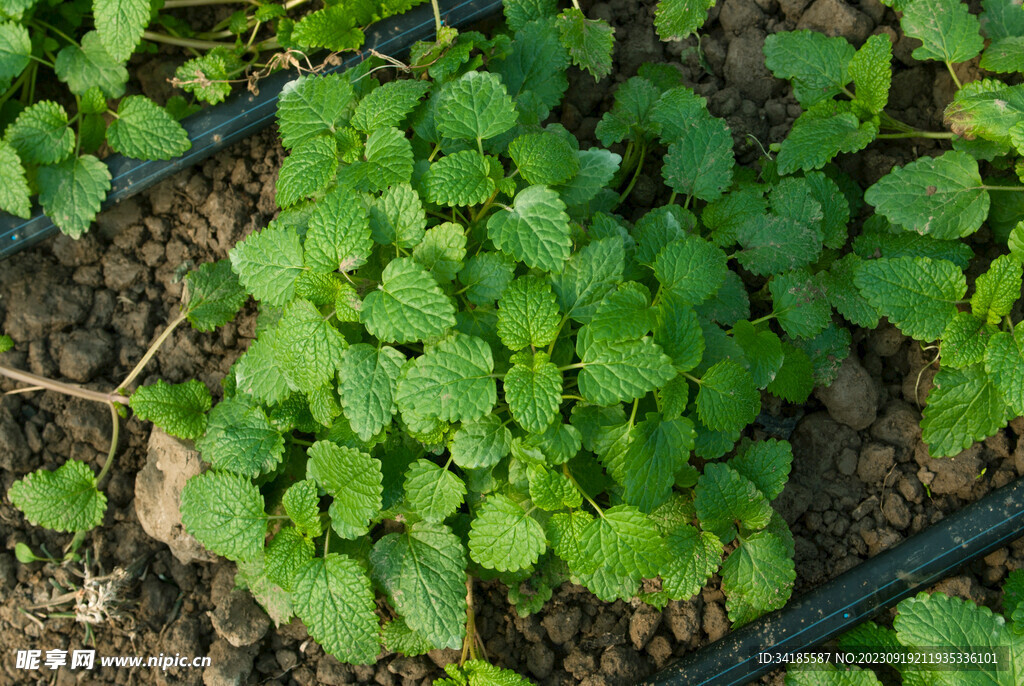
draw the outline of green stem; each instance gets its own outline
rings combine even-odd
[[[993,191],[1013,191],[1017,192],[1024,191],[1024,186],[1016,186],[1012,187],[1002,186],[997,186],[983,185],[974,188]]]
[[[209,6],[221,4],[244,4],[258,6],[258,3],[247,0],[165,0],[162,9],[166,10],[179,8],[194,7]]]
[[[119,417],[115,403],[110,403],[109,406],[111,414],[112,427],[111,442],[106,461],[100,471],[96,478],[97,486],[100,486],[113,465],[116,454],[116,450],[119,439]]]
[[[914,138],[937,139],[951,139],[955,137],[955,134],[951,132],[936,132],[912,130],[904,132],[888,134],[877,134],[876,139],[893,139]]]
[[[629,195],[634,187],[642,171],[647,149],[646,144],[642,144],[641,150],[637,164],[633,175],[627,187],[619,197],[617,205],[621,205]]]
[[[202,40],[172,36],[156,32],[148,31],[144,31],[142,37],[144,40],[200,50],[208,50],[223,47],[229,49],[233,49],[234,45],[222,42]]]
[[[18,88],[27,82],[29,71],[29,69],[25,69],[3,95],[0,95],[0,106],[12,97]]]
[[[577,490],[583,497],[595,510],[601,518],[604,518],[604,514],[602,509],[597,504],[579,484],[570,472],[567,464],[562,464],[563,473],[570,481]]]
[[[179,317],[175,319],[153,343],[135,367],[123,381],[118,386],[115,390],[116,393],[124,389],[131,384],[144,368],[178,325],[185,321],[187,314],[183,312]]]
[[[52,32],[66,40],[69,44],[78,45],[78,42],[54,26],[35,17],[29,22],[30,26],[38,25],[44,28],[48,31]]]
[[[57,381],[19,370],[0,365],[0,375],[47,390],[58,392],[62,394],[102,403],[116,403],[127,404],[129,399],[118,394],[108,394]]]
[[[587,365],[581,361],[580,363],[576,363],[563,366],[558,368],[558,371],[562,372],[575,369],[582,369]]]
[[[549,359],[552,354],[556,344],[561,331],[568,320],[568,317],[563,317],[560,322],[556,331],[556,333],[551,343],[548,348],[547,352]]]
[[[639,402],[639,398],[634,400],[631,413],[629,420],[630,427],[634,426],[636,416]]]
[[[682,372],[682,375],[689,380],[698,384],[699,385],[702,383],[700,379],[686,372]]]
[[[578,395],[564,394],[561,396],[563,400],[573,400],[581,402],[586,402],[585,399]]]
[[[945,64],[952,78],[952,79],[958,90],[962,89],[962,85],[953,68],[952,63],[946,61]]]
[[[435,21],[435,42],[439,40],[439,35],[442,28],[442,20],[438,0],[431,0],[432,7]]]

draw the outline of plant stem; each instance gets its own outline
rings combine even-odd
[[[128,398],[117,394],[108,394],[57,381],[19,370],[0,365],[0,375],[6,376],[15,380],[45,389],[96,402],[128,404]]]
[[[576,363],[563,366],[557,369],[561,372],[574,369],[582,369],[587,365],[581,361],[580,363]]]
[[[952,79],[958,90],[962,89],[962,85],[954,70],[951,62],[945,62],[945,64],[952,78]]]
[[[178,325],[185,321],[188,314],[184,312],[175,319],[153,343],[135,367],[123,381],[118,386],[115,390],[115,393],[124,389],[132,383],[166,340]]]
[[[562,465],[563,473],[570,481],[577,490],[583,497],[595,510],[601,518],[604,518],[604,514],[602,509],[597,504],[578,483],[569,470],[567,462]]]
[[[647,150],[646,144],[641,145],[641,151],[639,157],[634,173],[627,187],[619,197],[617,205],[622,204],[630,194],[636,183],[640,174],[641,174]]]
[[[231,44],[220,42],[177,37],[150,31],[144,31],[142,38],[153,42],[161,43],[200,50],[208,50],[223,47],[229,49],[235,47]]]
[[[119,417],[116,406],[111,402],[109,406],[111,414],[112,426],[111,443],[106,460],[97,477],[97,486],[101,485],[104,479],[114,463],[119,436]]]
[[[478,655],[476,649],[476,644],[475,613],[473,605],[473,578],[467,575],[466,585],[467,593],[466,597],[467,607],[467,621],[463,649],[459,665],[464,665],[468,658],[474,660],[478,659]]]
[[[431,0],[431,3],[434,15],[435,23],[435,42],[439,40],[439,35],[442,28],[442,23],[441,14],[438,2],[438,0]]]
[[[1024,191],[1024,186],[997,186],[983,185],[974,188],[985,190],[994,191],[1013,191],[1017,192]]]
[[[568,321],[568,317],[563,317],[559,324],[554,337],[551,343],[548,348],[547,352],[549,359],[552,354],[555,346],[562,329],[567,321]]]
[[[162,10],[191,7],[211,6],[221,4],[238,4],[257,5],[257,3],[246,0],[166,0],[163,5]]]
[[[951,132],[936,132],[912,130],[898,133],[886,134],[877,134],[875,139],[891,139],[914,138],[939,139],[951,139],[955,137],[955,134]]]

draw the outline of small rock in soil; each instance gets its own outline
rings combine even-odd
[[[844,360],[833,383],[829,387],[816,389],[815,395],[824,404],[833,419],[856,430],[867,429],[875,419],[877,414],[877,392],[872,378],[852,354]]]
[[[600,669],[601,674],[627,682],[634,682],[642,676],[642,664],[637,654],[625,646],[618,645],[607,648],[601,656]]]
[[[17,573],[17,568],[18,564],[13,554],[6,552],[0,553],[0,589],[5,590],[13,589],[18,584]]]
[[[654,662],[656,668],[661,669],[669,662],[673,655],[671,644],[667,638],[659,635],[651,639],[646,648],[646,652]]]
[[[70,380],[84,383],[90,381],[102,372],[110,367],[113,361],[114,343],[113,337],[106,331],[99,329],[90,330],[80,329],[72,332],[62,349],[59,358],[59,367],[61,375]]]
[[[883,414],[872,425],[870,431],[871,436],[878,440],[904,449],[915,445],[921,435],[920,424],[920,413],[905,402],[899,401],[891,401],[883,410]]]
[[[904,475],[900,477],[897,483],[897,489],[906,501],[917,504],[921,503],[924,496],[924,490],[920,482],[916,477],[912,478]]]
[[[56,418],[57,424],[69,434],[73,442],[84,443],[90,445],[97,451],[105,453],[109,450],[112,430],[109,410],[98,403],[77,398],[67,398],[64,412],[60,413]]]
[[[895,464],[895,448],[891,446],[873,442],[866,445],[861,451],[857,469],[857,476],[866,484],[873,485],[883,480]]]
[[[216,639],[210,647],[208,654],[211,664],[203,670],[203,681],[206,686],[239,686],[246,683],[253,668],[253,657],[248,650],[238,648],[221,639]]]
[[[178,589],[170,584],[162,582],[154,575],[149,575],[141,585],[139,604],[140,618],[155,629],[161,629],[168,617],[178,593]]]
[[[582,612],[578,605],[563,606],[559,605],[549,609],[548,614],[543,618],[542,623],[547,632],[549,639],[556,645],[561,645],[571,640],[579,630]]]
[[[576,679],[581,680],[586,676],[593,673],[596,667],[594,655],[591,652],[585,651],[578,647],[574,647],[569,653],[563,661],[563,668]]]
[[[891,493],[886,495],[881,509],[883,514],[890,524],[898,530],[904,530],[908,528],[911,522],[911,514],[906,504],[901,496],[897,494]]]
[[[663,619],[677,641],[684,644],[689,643],[700,629],[699,610],[699,605],[702,601],[698,597],[687,601],[671,601],[666,607],[663,613]]]
[[[794,454],[813,455],[814,459],[794,462],[792,479],[799,481],[806,479],[813,481],[822,477],[824,473],[833,467],[837,458],[845,448],[860,450],[860,439],[856,431],[845,425],[837,423],[827,412],[817,412],[805,416],[798,424],[791,438]]]
[[[868,547],[868,556],[872,557],[892,547],[901,541],[902,537],[895,531],[887,527],[877,529],[868,529],[861,532],[861,535]]]
[[[50,333],[79,324],[86,318],[91,306],[91,288],[79,285],[72,286],[55,281],[49,274],[58,270],[47,269],[40,273],[40,278],[20,281],[14,284],[10,291],[10,300],[22,304],[8,312],[3,325],[4,332],[16,341],[35,341]]]
[[[882,322],[877,329],[870,332],[868,336],[868,349],[880,357],[890,357],[894,355],[899,351],[906,339],[906,338],[898,328],[887,322]]]
[[[662,614],[648,605],[640,605],[629,620],[629,636],[634,647],[639,651],[643,649],[660,626],[662,619]]]
[[[319,661],[317,665],[316,675],[317,683],[326,686],[342,686],[351,682],[352,670],[348,665],[344,665],[331,655],[324,655]]]
[[[765,38],[764,32],[755,28],[749,28],[730,42],[724,66],[725,79],[737,86],[743,96],[760,105],[767,101],[775,84],[775,79],[764,65],[763,46]]]
[[[816,0],[813,4],[803,13],[797,25],[797,29],[809,29],[823,33],[829,36],[841,36],[857,46],[861,45],[870,34],[874,26],[872,19],[860,11],[840,0]]]
[[[727,34],[739,35],[749,27],[763,28],[765,19],[764,11],[752,0],[726,0],[721,6],[719,18],[720,24]]]
[[[955,456],[946,458],[933,458],[929,455],[926,444],[920,443],[915,451],[914,458],[922,470],[932,475],[922,478],[922,483],[927,478],[933,496],[950,494],[968,498],[977,477],[984,465],[980,458],[981,446],[977,443]]]
[[[713,642],[724,636],[729,631],[730,627],[727,615],[722,605],[716,602],[705,604],[702,621],[702,627],[704,631],[708,636],[708,641]]]
[[[529,671],[534,677],[541,680],[545,679],[551,674],[554,664],[555,655],[551,649],[541,642],[531,644],[528,650],[526,664]]]
[[[247,590],[233,590],[225,600],[217,604],[211,616],[213,627],[217,633],[235,647],[243,647],[251,645],[263,637],[269,627],[270,621],[267,615],[259,606]]]
[[[856,452],[851,449],[847,448],[839,455],[836,461],[836,466],[839,472],[846,476],[852,476],[856,471],[858,463],[858,456]]]
[[[0,468],[10,471],[21,473],[27,470],[31,453],[29,446],[21,429],[11,413],[5,405],[0,405]]]
[[[77,267],[94,263],[100,259],[102,253],[100,245],[94,236],[87,233],[80,238],[73,239],[66,235],[60,233],[51,244],[51,248],[55,257],[65,266],[72,267]]]
[[[418,681],[426,677],[430,674],[431,670],[423,661],[422,659],[402,656],[396,658],[389,663],[388,670],[403,678]]]
[[[794,22],[798,20],[810,3],[810,0],[779,0],[779,5],[782,12],[787,19]]]
[[[182,526],[180,511],[180,494],[187,480],[201,471],[201,462],[199,453],[181,441],[154,427],[150,437],[146,464],[138,473],[135,485],[135,506],[140,524],[149,536],[168,545],[175,557],[184,565],[194,561],[212,561],[216,558],[203,548]]]

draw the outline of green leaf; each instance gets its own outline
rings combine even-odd
[[[985,51],[979,64],[982,69],[997,73],[1012,73],[1024,70],[1024,36],[1012,36],[993,41]]]
[[[855,114],[847,112],[824,116],[810,109],[799,116],[786,139],[782,142],[777,160],[779,174],[789,174],[798,170],[808,171],[821,168],[841,152],[851,153],[861,150],[874,140],[878,132],[878,126],[871,121],[861,123]]]
[[[537,507],[550,511],[555,511],[567,508],[574,509],[579,507],[582,503],[582,497],[579,491],[564,474],[541,467],[531,467],[528,472],[530,498]]]
[[[922,414],[922,438],[928,446],[930,456],[935,457],[951,456],[957,454],[972,444],[993,434],[1004,425],[1008,417],[1006,402],[998,388],[987,375],[980,364],[961,369],[941,368],[934,378],[935,388],[929,393],[927,405]]]
[[[864,261],[855,273],[855,283],[867,301],[904,333],[918,340],[929,341],[940,337],[956,313],[956,303],[962,299],[966,291],[966,282],[963,272],[951,262],[920,257],[900,257]]]
[[[496,385],[493,376],[493,360],[491,348],[482,339],[456,332],[436,345],[427,347],[423,355],[407,363],[399,380],[396,400],[403,413],[407,410],[424,417],[435,417],[446,421],[477,420],[489,412],[496,402]]]
[[[487,415],[474,422],[463,422],[459,430],[455,432],[450,448],[451,457],[458,466],[468,469],[487,468],[494,466],[508,453],[511,447],[512,437],[510,430],[495,415]]]
[[[464,482],[452,472],[428,460],[420,459],[412,463],[405,475],[404,486],[409,506],[427,522],[441,522],[460,507],[466,494],[466,487]]]
[[[463,259],[466,254],[467,239],[464,228],[459,224],[451,222],[445,222],[430,229],[426,232],[422,241],[413,251],[413,257],[425,267],[439,282],[444,283],[452,281],[463,266]]]
[[[657,320],[657,315],[650,305],[650,293],[646,287],[636,282],[627,282],[620,285],[617,290],[613,291],[601,302],[590,325],[589,329],[594,340],[624,340],[641,338],[653,329]]]
[[[989,379],[1015,415],[1024,415],[1024,326],[1018,324],[1012,334],[1007,332],[998,332],[993,334],[984,353],[984,365]]]
[[[514,139],[509,146],[508,153],[525,181],[529,184],[543,184],[554,185],[566,183],[578,173],[581,167],[579,151],[574,150],[564,137],[549,132],[523,134]]]
[[[525,123],[539,123],[548,117],[551,109],[559,105],[568,86],[566,68],[569,64],[568,53],[560,44],[557,26],[552,21],[529,23],[518,29],[509,54],[505,59],[492,66],[492,70],[499,74],[517,105],[520,119]]]
[[[32,52],[31,39],[27,28],[15,22],[5,21],[0,24],[0,82],[15,79],[28,66]]]
[[[796,576],[793,559],[783,540],[770,531],[762,531],[748,537],[723,563],[721,572],[723,589],[726,594],[727,612],[735,627],[747,623],[772,610],[782,608],[790,597]]]
[[[746,530],[760,530],[768,525],[773,512],[766,497],[757,488],[755,483],[728,465],[717,463],[705,464],[704,473],[698,481],[695,491],[695,504],[697,515],[703,528],[714,533],[724,543],[730,543],[736,536],[736,522]]]
[[[821,33],[808,30],[774,33],[767,37],[764,44],[765,64],[777,77],[792,80],[794,94],[799,103],[805,108],[839,93],[850,80],[848,66],[855,54],[855,48],[843,37],[828,37]]]
[[[783,347],[784,357],[782,366],[771,383],[766,388],[771,394],[793,403],[802,403],[806,401],[814,387],[816,379],[814,366],[808,354],[803,350],[783,341]]]
[[[368,294],[363,301],[362,320],[370,334],[383,341],[401,343],[422,340],[440,335],[455,324],[455,310],[450,300],[440,289],[428,272],[412,258],[397,258],[388,263],[383,272],[379,289]]]
[[[569,208],[574,208],[585,204],[593,200],[601,190],[605,189],[618,171],[622,156],[596,147],[588,150],[579,150],[574,153],[578,161],[577,165],[578,171],[569,181],[555,188],[563,201]]]
[[[700,532],[688,524],[683,524],[667,534],[666,541],[670,555],[668,565],[661,570],[662,588],[672,600],[686,600],[696,595],[720,566],[723,549],[723,545],[712,532]]]
[[[426,215],[419,195],[407,182],[390,187],[384,191],[378,200],[370,206],[370,218],[371,234],[374,240],[383,245],[394,244],[402,248],[410,248],[419,244],[423,238],[426,225]]]
[[[77,238],[86,232],[97,214],[110,186],[111,176],[106,164],[91,155],[84,155],[68,159],[56,165],[49,165],[39,168],[36,179],[39,189],[39,201],[44,211],[65,235]]]
[[[14,341],[9,336],[5,335],[0,335],[0,354],[8,351],[14,347]]]
[[[671,359],[677,370],[681,372],[690,371],[700,363],[705,349],[705,340],[695,311],[688,305],[674,297],[664,298],[658,307],[658,321],[654,333],[654,340]]]
[[[624,140],[650,136],[656,132],[657,124],[651,120],[653,109],[661,96],[661,92],[654,84],[640,77],[633,77],[620,85],[616,92],[612,109],[604,114],[598,124],[594,134],[605,147]]]
[[[1018,85],[1012,86],[981,88],[969,91],[965,88],[946,109],[944,117],[945,122],[955,134],[966,139],[983,138],[994,144],[1003,146],[1004,154],[1007,147],[1020,145],[1019,130],[1014,128],[1019,121],[1024,110],[1024,89]],[[999,86],[998,82],[989,82]]]
[[[394,398],[397,391],[398,377],[406,358],[401,352],[389,346],[375,347],[361,343],[350,347],[343,353],[339,373],[338,389],[345,415],[355,432],[362,440],[367,441],[391,423],[391,417],[398,410]]]
[[[670,243],[659,252],[653,266],[654,272],[663,290],[672,295],[685,304],[696,305],[704,301],[714,294],[725,280],[728,269],[726,256],[723,251],[709,242],[694,236],[688,236]]]
[[[709,368],[700,380],[699,388],[695,402],[699,418],[708,428],[718,431],[727,431],[741,429],[754,420],[760,410],[760,396],[753,378],[750,373],[738,363],[731,360],[722,360]]]
[[[316,203],[310,217],[304,245],[305,264],[313,270],[325,272],[351,272],[365,263],[371,252],[372,244],[369,217],[365,206],[359,197],[348,189],[337,187]]]
[[[618,505],[604,510],[604,515],[588,523],[579,535],[579,545],[583,566],[577,571],[585,574],[601,568],[616,576],[632,579],[649,578],[656,576],[668,560],[668,549],[663,539],[653,531],[652,525],[648,518],[636,508],[628,505]]]
[[[978,363],[983,360],[988,343],[992,335],[998,331],[996,327],[967,312],[957,312],[946,328],[941,338],[941,360],[943,366],[959,368]]]
[[[329,512],[332,528],[341,538],[354,539],[368,532],[368,524],[381,510],[382,476],[380,461],[358,450],[321,440],[314,443],[308,450],[307,475],[318,483],[333,499]]]
[[[376,543],[370,557],[376,575],[386,568],[389,582],[388,593],[394,607],[405,619],[408,626],[432,644],[441,648],[454,648],[461,645],[465,633],[466,611],[466,559],[462,541],[443,524],[419,522],[407,527],[405,534],[387,534]]]
[[[562,400],[562,376],[555,365],[549,362],[548,355],[542,351],[531,354],[525,351],[512,356],[513,366],[506,374],[503,383],[506,401],[515,420],[520,426],[532,433],[542,433],[554,421]]]
[[[93,13],[97,30],[107,51],[113,59],[123,63],[127,61],[141,41],[143,32],[149,23],[151,10],[149,0],[94,0]]]
[[[659,0],[655,10],[654,24],[659,36],[663,41],[669,41],[674,39],[683,40],[703,26],[708,12],[714,5],[715,0]]]
[[[352,126],[368,134],[379,128],[399,127],[408,115],[418,105],[420,100],[429,91],[429,83],[418,79],[404,79],[387,83],[373,90],[359,102],[351,119]]]
[[[357,26],[358,19],[350,4],[329,6],[309,14],[295,24],[291,37],[294,42],[301,46],[311,48],[325,48],[333,52],[340,52],[356,50],[363,44],[364,34]]]
[[[224,101],[231,92],[231,87],[228,60],[222,55],[214,50],[198,57],[188,60],[175,70],[174,81],[185,92],[194,94],[197,100],[211,104],[218,104]]]
[[[348,344],[340,333],[309,301],[296,299],[286,307],[279,321],[275,334],[277,355],[283,370],[294,387],[306,393],[313,392],[331,381],[341,364],[342,354]]]
[[[311,560],[297,575],[293,597],[296,614],[309,629],[309,633],[328,653],[345,662],[359,664],[372,664],[380,648],[378,619],[375,613],[376,606],[372,587],[362,565],[345,555],[330,553],[324,557]]]
[[[287,591],[293,591],[295,578],[315,555],[315,548],[313,542],[307,538],[294,527],[285,527],[278,532],[265,550],[264,557],[264,570],[268,579]]]
[[[45,100],[31,105],[20,112],[14,122],[7,127],[4,133],[4,141],[15,148],[21,160],[27,164],[51,165],[67,159],[73,153],[75,140],[74,131],[69,127],[67,114],[63,107],[51,101]]]
[[[921,40],[923,44],[915,49],[912,54],[915,59],[922,61],[931,59],[951,63],[965,62],[980,53],[985,43],[980,33],[980,25],[977,17],[969,13],[966,5],[958,0],[914,0],[904,10],[900,25],[907,36]]]
[[[577,352],[580,356],[582,368],[578,377],[580,394],[589,402],[599,405],[610,405],[620,402],[634,400],[663,385],[676,375],[672,361],[651,338],[645,337],[639,340],[615,341],[594,341],[586,346],[585,336],[581,334],[577,342]]]
[[[319,537],[322,532],[318,491],[316,481],[306,479],[292,484],[285,492],[282,498],[282,503],[287,514],[300,532],[311,538]]]
[[[407,657],[413,657],[425,654],[435,649],[435,646],[418,633],[409,628],[403,618],[399,617],[385,623],[381,630],[382,640],[387,650],[401,654]]]
[[[552,274],[552,284],[562,310],[566,315],[578,322],[585,323],[589,322],[607,293],[622,281],[625,259],[625,251],[623,241],[616,237],[595,240],[573,255],[564,269]]]
[[[978,162],[968,154],[953,151],[936,158],[924,157],[895,170],[866,190],[865,200],[891,221],[913,231],[940,239],[960,238],[974,233],[986,218],[990,203],[988,192],[984,189],[978,169]]]
[[[487,158],[475,150],[463,150],[444,157],[431,164],[429,169],[422,179],[428,200],[433,203],[452,207],[482,204],[495,192],[494,180],[489,176],[490,166]]]
[[[854,82],[857,104],[864,108],[873,115],[880,114],[888,103],[892,74],[891,68],[892,44],[887,36],[873,35],[859,48],[849,63],[849,76]]]
[[[236,561],[254,560],[262,552],[267,526],[267,516],[264,511],[264,500],[257,487],[247,477],[237,474],[211,470],[190,478],[181,492],[180,505],[181,519],[185,529],[210,551]]]
[[[227,259],[206,263],[186,275],[187,299],[183,308],[192,327],[199,331],[209,332],[231,321],[248,297],[238,278],[232,270],[230,262]]]
[[[748,188],[730,192],[721,198],[706,205],[701,214],[701,223],[711,231],[711,240],[722,248],[735,244],[737,233],[741,227],[765,213],[767,204],[760,191]]]
[[[211,394],[205,385],[195,378],[185,383],[170,385],[160,379],[152,386],[140,386],[130,397],[130,407],[140,419],[153,422],[172,435],[188,439],[197,439],[205,433],[207,424],[206,412],[210,410],[212,402]]]
[[[504,495],[494,494],[485,499],[471,525],[468,539],[471,558],[486,568],[504,572],[524,569],[536,563],[540,556],[548,547],[544,531],[539,522],[531,517],[516,503]]]
[[[850,253],[832,264],[828,271],[818,273],[818,280],[830,305],[844,317],[855,325],[870,328],[877,328],[879,316],[874,308],[855,286],[855,275],[864,261],[857,255]]]
[[[340,74],[332,74],[324,76],[301,76],[288,84],[278,100],[277,115],[279,130],[283,146],[289,150],[322,134],[335,134],[347,124],[355,99],[354,89],[348,77]]]
[[[548,284],[534,276],[524,276],[516,279],[506,288],[499,303],[497,332],[504,344],[513,351],[529,346],[540,347],[546,346],[554,340],[561,327],[561,321],[555,296]]]
[[[758,275],[767,276],[808,265],[814,262],[821,253],[823,238],[819,224],[822,217],[819,203],[808,195],[803,198],[807,207],[815,211],[801,217],[785,216],[774,213],[760,216],[746,223],[739,229],[737,238],[742,248],[737,257],[743,267]]]
[[[502,296],[507,286],[511,283],[516,262],[502,253],[490,253],[484,252],[468,258],[458,274],[458,279],[466,288],[465,295],[470,302],[478,306],[484,306],[491,305]]]
[[[737,452],[737,456],[729,461],[729,466],[755,484],[768,501],[772,501],[781,494],[790,472],[793,456],[791,445],[786,441],[774,439],[768,439],[756,442],[752,442],[745,440]]]
[[[27,182],[25,170],[14,147],[0,140],[0,210],[27,219],[31,216],[31,193]]]
[[[516,194],[512,207],[491,215],[487,223],[488,235],[498,249],[530,266],[553,272],[560,271],[569,257],[572,244],[570,237],[569,219],[565,211],[565,205],[554,190],[542,185],[532,185]]]
[[[117,117],[107,128],[107,140],[113,150],[129,157],[145,160],[167,160],[182,154],[192,146],[185,129],[162,108],[145,96],[128,96],[120,101]]]
[[[1013,0],[983,0],[981,4],[982,10],[980,17],[980,25],[985,35],[993,41],[1010,36],[1024,36],[1024,15],[1020,12],[1018,7]]]
[[[669,145],[662,172],[666,184],[678,193],[712,202],[727,191],[732,182],[732,171],[735,164],[731,131],[722,120],[713,117],[701,116],[682,128],[681,135]]]
[[[414,165],[414,158],[410,142],[399,129],[392,127],[376,129],[368,136],[365,147],[366,169],[365,178],[370,190],[381,191],[398,184],[408,183],[412,176]]]
[[[443,135],[450,138],[474,140],[484,140],[506,132],[516,124],[516,110],[505,86],[497,74],[471,71],[448,83],[441,92],[436,115],[437,130]]]
[[[985,274],[979,275],[975,283],[975,292],[971,299],[971,306],[973,314],[991,324],[996,324],[1009,314],[1014,303],[1020,298],[1023,272],[1020,261],[1009,255],[1001,255],[991,262],[988,270]]]
[[[778,336],[769,330],[758,330],[746,320],[740,320],[733,326],[733,337],[742,349],[750,372],[757,388],[765,388],[775,377],[783,363],[784,356],[782,348],[782,343]]]
[[[509,28],[517,32],[534,20],[555,16],[557,9],[557,3],[553,0],[509,0],[503,4],[503,9]]]
[[[8,492],[8,497],[13,505],[19,509],[32,524],[54,530],[72,532],[85,531],[101,525],[106,507],[106,496],[98,490],[95,476],[89,466],[77,460],[69,460],[54,471],[39,469],[14,482]]]
[[[668,500],[679,474],[684,471],[692,477],[691,484],[696,480],[696,470],[688,464],[689,454],[693,447],[695,437],[693,424],[688,419],[681,417],[666,420],[656,413],[648,413],[644,421],[638,423],[628,448],[622,458],[622,470],[623,500],[643,512],[650,512]]]
[[[282,435],[272,427],[262,407],[249,405],[244,399],[235,398],[219,402],[209,414],[206,434],[195,443],[202,455],[215,469],[234,472],[251,478],[270,471],[280,463],[284,450],[284,441]]]
[[[825,329],[831,321],[831,312],[823,291],[806,270],[800,269],[776,275],[769,283],[769,289],[772,295],[775,314],[780,325],[793,338],[800,339],[813,337]]]
[[[281,208],[287,208],[308,197],[325,189],[334,177],[338,166],[337,147],[333,137],[326,135],[319,135],[296,145],[282,163],[276,185],[276,201]]]
[[[574,7],[563,10],[556,18],[562,44],[568,51],[573,64],[591,74],[595,80],[600,80],[612,72],[612,52],[614,45],[614,30],[604,19],[588,19],[580,9]]]
[[[259,232],[251,234],[228,253],[232,267],[247,291],[267,306],[282,307],[295,297],[295,281],[304,270],[303,249],[298,235],[292,230],[271,226]]]

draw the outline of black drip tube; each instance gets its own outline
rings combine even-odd
[[[234,142],[259,132],[274,121],[278,97],[285,84],[297,78],[293,72],[280,72],[260,81],[259,95],[239,93],[217,106],[207,108],[182,121],[192,143],[190,150],[180,157],[165,161],[144,161],[113,155],[105,159],[112,176],[111,189],[102,205],[104,209],[141,191],[166,177],[201,161]],[[402,55],[416,41],[432,38],[435,26],[433,12],[429,3],[417,7],[406,13],[378,22],[367,30],[363,52],[349,57],[328,72],[344,70],[359,63],[370,48],[396,56]],[[0,212],[0,261],[46,238],[56,234],[58,230],[38,205],[34,203],[32,217],[24,219]],[[442,17],[447,25],[462,26],[483,19],[501,9],[501,0],[449,0],[441,3]]]
[[[1007,544],[1024,534],[1024,479],[1019,479],[935,524],[891,549],[872,558],[774,612],[740,628],[701,650],[669,666],[641,683],[647,686],[737,686],[755,679],[780,666],[760,663],[758,656],[762,652],[783,653],[805,650],[834,638],[884,609],[938,581],[956,568]]]

